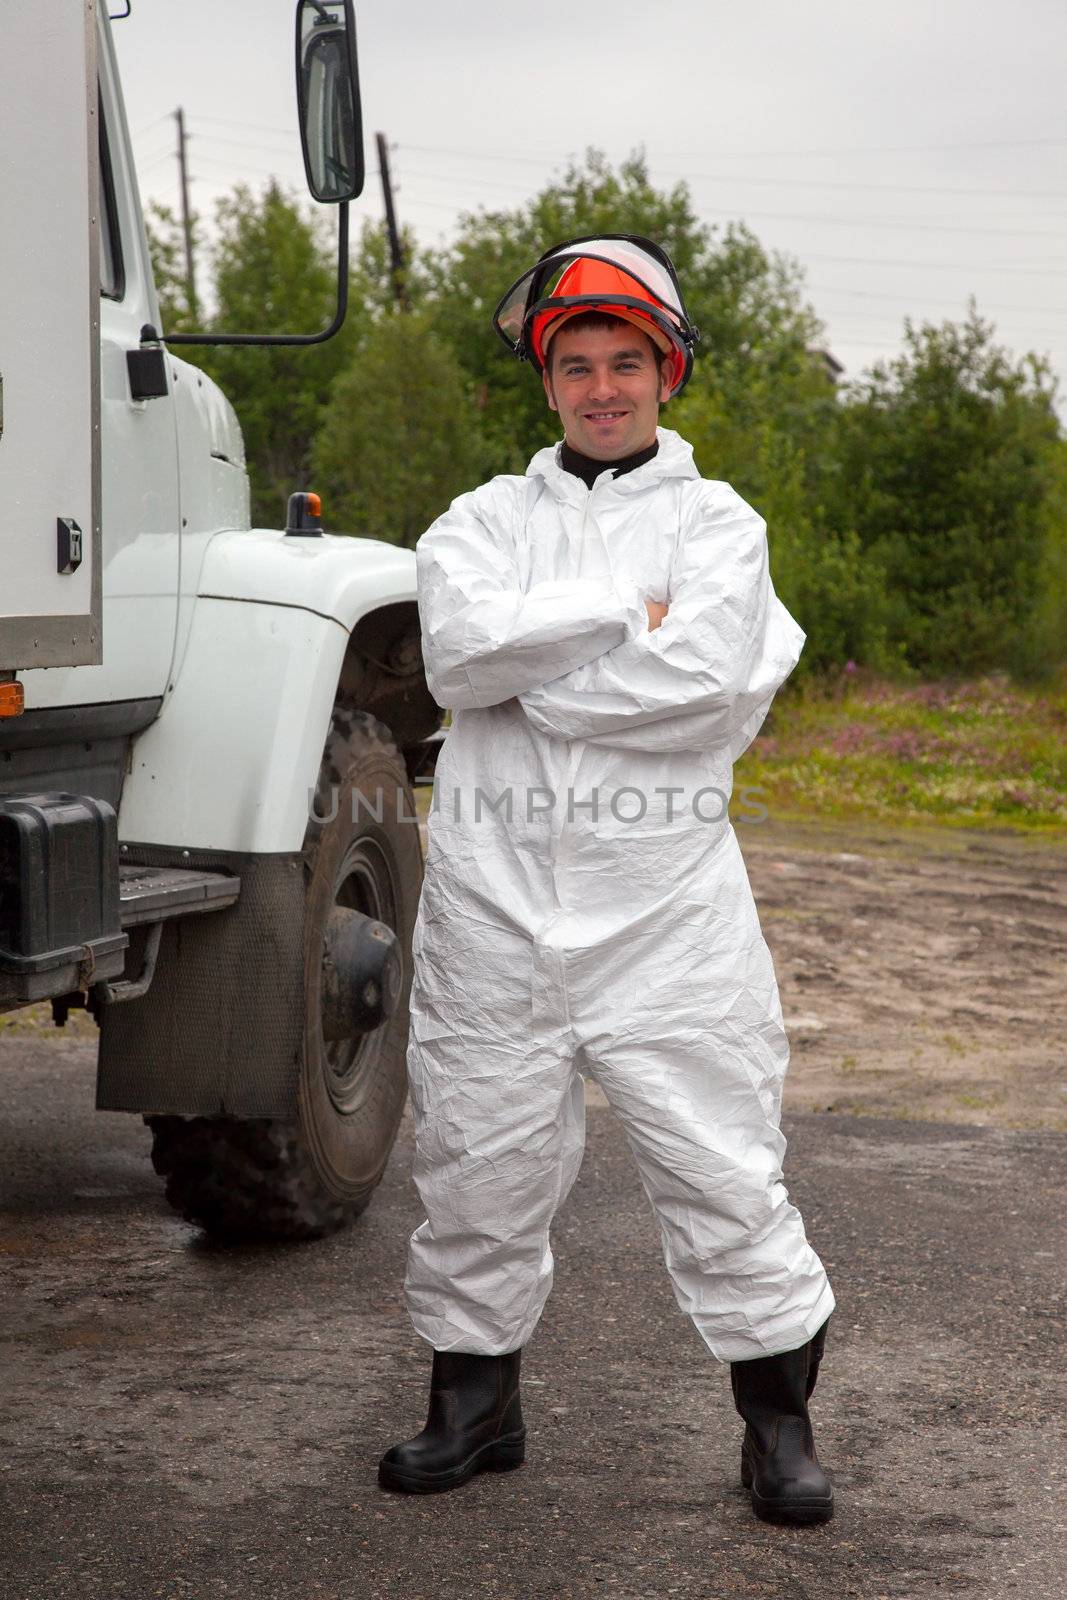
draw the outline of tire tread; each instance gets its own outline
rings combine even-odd
[[[306,1149],[298,1122],[267,1118],[244,1119],[222,1116],[149,1115],[144,1118],[154,1137],[151,1158],[156,1172],[166,1180],[166,1199],[183,1218],[222,1242],[261,1240],[297,1241],[321,1237],[351,1223],[369,1203],[375,1184],[370,1184],[364,1193],[338,1198],[327,1190]],[[403,758],[387,726],[371,714],[335,705],[316,787],[315,816],[328,815],[331,785],[343,783],[349,765],[375,751],[388,757],[407,776]],[[306,881],[313,875],[323,825],[312,819],[308,825],[302,852]]]

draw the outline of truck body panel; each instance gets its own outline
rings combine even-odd
[[[0,673],[32,665],[64,665],[101,660],[100,480],[99,475],[99,171],[95,7],[91,0],[44,6],[33,0],[10,0],[4,7],[4,38],[0,58],[0,107],[5,155],[0,165],[0,214],[4,219],[5,245],[0,260]],[[57,524],[62,517],[79,540],[71,570],[60,571]],[[10,152],[21,143],[28,158],[12,159]]]
[[[218,533],[248,530],[250,519],[250,495],[241,431],[232,406],[216,383],[192,364],[168,352],[167,363],[174,396],[179,447],[179,491],[182,519],[177,628],[171,682],[176,680],[188,642],[205,552]]]
[[[107,245],[101,256],[101,291],[98,302],[102,613],[104,651],[97,664],[23,673],[27,708],[41,708],[159,697],[166,688],[174,651],[177,621],[181,530],[175,392],[168,371],[167,393],[142,400],[133,400],[126,354],[140,349],[142,328],[158,320],[158,305],[145,246],[143,224],[108,24],[101,16],[98,57],[100,127],[99,219]]]

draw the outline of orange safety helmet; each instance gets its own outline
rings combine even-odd
[[[679,393],[690,376],[698,330],[689,322],[675,270],[665,251],[648,239],[622,234],[581,237],[553,247],[507,291],[494,313],[493,324],[507,346],[519,359],[529,359],[539,373],[545,366],[548,342],[563,323],[582,312],[599,311],[635,324],[670,358],[670,398]]]

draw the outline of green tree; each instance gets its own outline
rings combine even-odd
[[[893,631],[913,666],[928,673],[971,672],[1016,664],[1022,656],[1038,597],[1039,576],[1046,550],[1059,430],[1053,406],[1055,385],[1045,362],[1030,354],[1017,361],[992,341],[993,327],[980,319],[973,303],[964,323],[905,325],[905,350],[899,357],[876,366],[847,393],[833,446],[837,470],[834,499],[837,522],[857,529],[865,555],[886,570]]]
[[[336,304],[336,246],[326,238],[321,218],[272,181],[257,198],[243,185],[217,204],[211,260],[215,309],[208,326],[213,330],[239,332],[312,332],[329,324]],[[307,347],[247,347],[203,346],[191,358],[215,378],[235,406],[243,431],[251,481],[253,522],[278,527],[291,491],[308,486],[309,454],[319,416],[332,382],[350,354],[356,318],[332,341]]]
[[[353,319],[352,339],[358,344],[380,318],[393,314],[397,308],[396,287],[393,276],[386,222],[364,219],[353,248],[350,275],[350,300]],[[401,228],[401,249],[405,264],[401,280],[409,306],[416,310],[425,302],[432,280],[415,235],[410,229]]]
[[[806,350],[820,325],[801,301],[798,270],[786,260],[768,257],[751,234],[739,225],[720,238],[696,217],[686,184],[662,192],[651,181],[643,154],[635,153],[615,170],[601,153],[590,149],[582,163],[573,163],[528,203],[512,210],[466,214],[454,245],[429,264],[427,294],[440,332],[453,346],[484,404],[483,427],[494,469],[521,472],[535,449],[558,438],[558,421],[546,407],[541,386],[529,368],[516,362],[490,331],[490,319],[501,294],[549,245],[567,238],[606,232],[633,232],[653,238],[667,249],[683,282],[688,309],[702,333],[694,382],[738,388],[739,372],[759,367],[773,383],[776,404],[804,413],[802,400],[794,399],[789,379],[798,374],[805,394],[811,388],[813,367]],[[664,413],[664,424],[674,426],[674,402]]]
[[[199,327],[199,305],[190,306],[186,270],[185,246],[181,224],[171,209],[156,201],[151,201],[146,209],[145,221],[148,244],[160,309],[162,333],[193,331]],[[191,217],[194,264],[198,269],[203,260],[203,237],[200,217],[195,212]]]
[[[1047,679],[1067,666],[1067,439],[1060,437],[1050,453],[1050,489],[1043,508],[1043,533],[1037,581],[1037,600],[1032,614],[1023,630],[1013,665],[1021,676],[1031,679]]]
[[[539,382],[487,333],[491,314],[503,290],[549,245],[566,237],[624,232],[644,234],[663,244],[677,268],[691,317],[701,332],[693,375],[685,393],[666,408],[662,421],[692,441],[698,464],[705,475],[726,479],[763,512],[769,524],[776,585],[809,634],[802,667],[807,673],[850,658],[884,669],[898,658],[887,637],[886,601],[880,570],[863,556],[856,533],[827,528],[819,500],[826,436],[833,431],[836,388],[813,349],[824,341],[823,327],[804,299],[802,273],[796,261],[769,253],[741,222],[718,232],[699,221],[684,183],[664,192],[651,182],[643,156],[637,152],[615,169],[594,150],[521,208],[466,216],[455,244],[431,269],[430,302],[443,336],[449,338],[483,399],[489,457],[496,470],[522,471],[533,449],[558,437],[558,419],[547,410]]]
[[[164,331],[305,332],[327,324],[333,314],[336,292],[336,247],[319,209],[306,206],[271,183],[258,198],[242,185],[216,207],[216,241],[206,249],[198,217],[193,219],[199,290],[216,306],[210,317],[188,306],[182,227],[171,210],[155,202],[148,208],[147,229]],[[253,521],[277,526],[290,491],[309,484],[311,442],[334,379],[372,335],[380,320],[394,315],[395,297],[385,225],[365,220],[351,250],[348,315],[341,333],[328,343],[305,348],[197,346],[181,353],[216,379],[235,407],[242,426],[252,490]],[[416,304],[425,296],[427,282],[413,234],[402,235],[407,264],[405,285],[409,299]]]
[[[772,579],[777,593],[808,635],[796,676],[810,676],[852,660],[880,671],[898,670],[902,661],[889,636],[889,615],[883,571],[865,556],[855,530],[834,530],[810,488],[804,449],[789,436],[769,399],[761,406],[759,393],[769,380],[753,376],[746,389],[746,405],[740,417],[724,392],[708,384],[689,390],[680,403],[684,413],[676,425],[694,444],[694,458],[703,476],[728,480],[767,520]]]
[[[516,362],[491,332],[491,315],[503,291],[550,244],[569,237],[631,231],[661,240],[676,264],[700,339],[692,382],[662,417],[692,442],[702,473],[727,480],[768,518],[775,586],[809,635],[801,670],[810,673],[852,659],[883,670],[939,672],[1005,666],[1033,675],[1052,671],[1067,656],[1067,450],[1052,408],[1055,387],[1045,364],[1032,355],[1015,361],[995,345],[973,307],[965,324],[905,326],[905,353],[838,392],[817,353],[826,336],[806,297],[798,262],[766,250],[742,222],[711,230],[696,217],[686,185],[658,190],[639,151],[615,168],[592,149],[525,204],[510,210],[467,214],[452,245],[424,252],[406,235],[405,292],[414,313],[398,316],[385,226],[365,222],[352,252],[349,319],[340,338],[310,349],[205,349],[194,354],[234,401],[245,432],[256,519],[276,525],[291,489],[307,486],[312,464],[332,525],[410,545],[455,493],[496,471],[522,471],[534,450],[559,436],[533,369]],[[218,329],[285,331],[322,326],[332,313],[335,251],[318,217],[273,184],[257,198],[242,187],[220,205],[204,286]],[[182,238],[174,215],[156,206],[149,218],[165,328],[188,327]]]
[[[313,458],[316,482],[324,496],[327,527],[410,547],[457,494],[475,486],[485,475],[485,449],[468,381],[454,353],[434,332],[424,315],[393,313],[374,320],[351,364],[335,379],[316,439]]]

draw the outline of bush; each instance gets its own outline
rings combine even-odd
[[[317,480],[323,493],[329,527],[411,547],[456,495],[475,486],[483,474],[485,449],[479,433],[478,411],[469,394],[467,382],[454,354],[432,331],[422,315],[396,313],[383,316],[373,327],[349,366],[336,378],[316,436],[312,459]]]
[[[836,521],[857,529],[863,551],[886,572],[890,631],[911,666],[928,674],[983,671],[1024,659],[1038,601],[1042,565],[1050,556],[1050,506],[1059,429],[1053,408],[1054,385],[1045,364],[1031,355],[1016,364],[992,342],[992,328],[979,319],[972,304],[966,323],[906,328],[906,352],[890,363],[878,365],[852,389],[841,412],[837,432]]]

